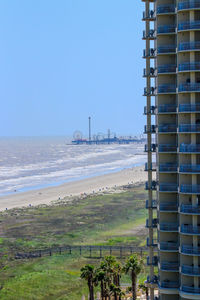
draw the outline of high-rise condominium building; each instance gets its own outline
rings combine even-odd
[[[146,205],[148,212],[147,226],[149,233],[147,244],[149,248],[149,256],[147,262],[150,268],[146,284],[150,289],[150,299],[154,299],[154,287],[158,286],[159,294],[159,299],[165,300],[182,299],[200,299],[200,0],[143,0],[145,7],[143,18],[146,27],[143,36],[146,46],[143,55],[146,60],[146,67],[144,74],[146,85],[144,92],[146,99],[145,113],[147,117],[147,124],[144,129],[147,136],[147,144],[145,148],[148,157],[146,168],[148,179],[146,186],[148,193],[148,199]],[[156,166],[152,161],[153,152],[155,152]],[[156,170],[156,180],[151,176]],[[153,240],[157,231],[157,241]]]

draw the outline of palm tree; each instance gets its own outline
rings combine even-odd
[[[112,295],[114,296],[114,300],[122,299],[120,298],[125,295],[124,292],[122,292],[121,288],[112,283],[110,286],[110,293],[111,297]]]
[[[138,255],[134,254],[135,255],[130,256],[127,260],[124,267],[124,272],[127,273],[125,274],[130,273],[132,284],[132,299],[135,300],[136,300],[137,296],[136,293],[136,289],[137,277],[142,270],[143,268],[143,262],[141,258]]]
[[[146,299],[148,299],[149,294],[148,290],[148,286],[147,288],[146,286],[143,282],[142,284],[139,284],[139,289],[143,290],[144,291],[146,295]]]
[[[95,285],[97,286],[100,281],[101,295],[101,300],[104,300],[104,298],[106,295],[105,286],[106,278],[106,274],[104,270],[103,271],[100,267],[96,270],[95,279]]]
[[[94,278],[95,274],[94,267],[93,265],[86,264],[88,265],[86,265],[82,268],[81,269],[81,278],[87,280],[88,287],[89,291],[89,300],[94,300]]]

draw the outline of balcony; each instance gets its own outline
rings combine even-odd
[[[176,46],[174,45],[162,45],[164,46],[159,46],[157,49],[157,53],[160,54],[175,54],[176,52]]]
[[[178,10],[182,10],[193,9],[200,9],[200,1],[198,0],[186,0],[186,1],[178,3]]]
[[[158,128],[158,132],[161,133],[176,133],[177,131],[177,125],[175,124],[161,124],[163,125],[159,125]]]
[[[161,288],[172,289],[178,289],[179,287],[179,282],[172,281],[168,280],[163,280],[165,281],[161,281],[159,284],[160,289]]]
[[[163,271],[178,272],[179,270],[179,266],[178,262],[161,262],[160,265],[160,269]]]
[[[166,34],[175,33],[176,31],[176,26],[174,25],[161,25],[157,27],[157,34]]]
[[[150,284],[157,284],[158,282],[158,278],[155,274],[151,280],[150,276],[147,276],[147,281],[146,282]]]
[[[150,90],[147,90],[147,88],[144,88],[144,96],[155,96],[155,87],[150,87]]]
[[[150,29],[147,33],[144,29],[143,34],[143,39],[146,40],[144,39],[148,39],[152,40],[156,38],[155,30],[154,29]]]
[[[155,68],[151,67],[150,68],[150,69],[148,73],[147,74],[147,70],[145,68],[143,71],[143,77],[155,77],[156,73],[155,75]]]
[[[200,62],[191,62],[193,63],[188,62],[186,63],[179,64],[178,69],[179,72],[188,71],[200,71]]]
[[[156,144],[151,144],[149,148],[149,145],[146,144],[145,147],[144,152],[156,152],[156,146],[157,148]]]
[[[178,167],[176,163],[163,163],[159,165],[159,172],[177,172],[177,167]]]
[[[144,10],[143,15],[143,20],[147,20],[151,21],[155,20],[155,11],[154,10],[150,10],[146,13]]]
[[[178,212],[178,207],[177,203],[167,202],[169,203],[160,203],[159,210],[162,212]]]
[[[200,112],[200,102],[198,105],[198,103],[196,104],[180,104],[179,107],[179,112],[190,112],[188,113],[193,112]]]
[[[158,113],[172,113],[172,112],[176,113],[177,106],[174,104],[162,104],[164,105],[159,105],[158,108]]]
[[[157,247],[157,239],[149,240],[151,239],[147,238],[146,243],[147,247]]]
[[[153,208],[151,209],[156,209],[157,207],[157,201],[156,200],[152,200],[152,201],[151,205],[149,200],[146,200],[146,209]]]
[[[180,192],[182,193],[189,194],[200,194],[200,185],[192,184],[194,185],[190,184],[181,184],[180,188]]]
[[[189,164],[187,165],[180,165],[179,170],[180,173],[190,173],[194,174],[192,173],[196,174],[200,173],[200,165],[193,165]]]
[[[156,163],[151,163],[149,166],[148,163],[145,163],[145,171],[156,171]]]
[[[149,219],[146,220],[146,228],[157,228],[158,220],[157,218],[153,219],[152,218],[152,223],[151,225]]]
[[[158,74],[172,73],[176,73],[176,65],[172,64],[167,64],[163,65],[159,65],[158,68]]]
[[[178,190],[178,185],[175,183],[160,183],[159,186],[159,191],[162,192],[177,192]]]
[[[181,273],[187,275],[196,276],[200,276],[200,269],[199,267],[189,266],[183,265],[181,268]]]
[[[167,153],[176,153],[177,151],[177,147],[176,145],[168,144],[159,144],[158,150],[160,151],[158,152]]]
[[[178,88],[178,91],[181,92],[200,92],[200,83],[183,83],[185,84],[180,84]]]
[[[182,245],[181,249],[181,253],[189,255],[195,255],[200,256],[200,247],[194,247],[191,245]]]
[[[194,294],[200,294],[200,286],[199,288],[191,286],[182,286],[181,289],[182,293],[183,292]]]
[[[200,47],[200,41],[195,41],[197,42],[185,42],[179,43],[179,45],[178,50],[181,51],[188,51],[193,50],[191,51],[195,50],[194,51],[196,50],[199,51]]]
[[[144,132],[145,134],[150,133],[156,133],[156,125],[145,125],[144,130]]]
[[[194,205],[188,205],[182,204],[180,208],[180,212],[184,214],[200,215],[200,206]]]
[[[163,94],[168,93],[166,94],[171,93],[176,93],[176,85],[172,84],[161,84],[163,85],[159,85],[158,88],[158,94]]]
[[[200,153],[200,144],[181,144],[179,150],[181,153]]]
[[[178,225],[179,227],[178,223],[161,223],[159,226],[160,231],[169,232],[178,232]]]
[[[148,111],[147,106],[145,106],[144,109],[144,115],[148,115],[149,114],[154,115],[155,113],[156,107],[154,106],[150,106],[150,108]]]
[[[150,260],[149,255],[147,258],[147,265],[150,266],[150,265],[157,266],[158,264],[158,257],[157,256],[153,256],[152,261],[151,263]]]
[[[199,132],[200,134],[200,124],[180,124],[179,127],[179,132],[182,133],[197,133]]]
[[[179,249],[179,244],[175,242],[171,241],[167,241],[169,242],[160,242],[160,243],[159,247],[161,251],[172,251],[177,252]]]
[[[149,183],[147,181],[145,184],[145,189],[147,190],[151,190],[155,191],[157,186],[157,182],[156,181],[152,181],[149,187]]]
[[[184,234],[195,235],[200,235],[200,226],[196,226],[183,224],[182,226],[181,224],[180,232]]]
[[[143,58],[148,58],[146,57],[151,58],[156,58],[156,50],[154,48],[150,48],[149,51],[146,51],[146,49],[143,50]]]
[[[178,24],[178,31],[191,30],[199,30],[200,28],[200,21],[198,20],[196,21],[188,21],[181,23]]]
[[[158,5],[157,8],[157,14],[164,14],[175,13],[175,5],[171,4],[168,4],[164,5]]]

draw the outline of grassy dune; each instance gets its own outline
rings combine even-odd
[[[80,267],[89,262],[94,264],[98,264],[99,260],[84,258],[77,254],[56,255],[52,257],[47,257],[29,260],[23,260],[17,261],[12,259],[13,255],[16,251],[23,251],[61,245],[124,245],[143,245],[145,240],[145,231],[144,227],[145,215],[145,193],[142,186],[138,186],[116,194],[112,194],[89,196],[83,199],[76,199],[68,203],[64,202],[52,206],[34,207],[23,209],[14,209],[10,211],[1,213],[0,218],[0,230],[1,234],[0,245],[1,261],[0,282],[3,287],[0,293],[0,299],[20,300],[39,299],[65,299],[76,300],[81,299],[81,295],[87,293],[87,287],[84,281],[79,278],[79,274]],[[128,283],[128,277],[122,279]]]

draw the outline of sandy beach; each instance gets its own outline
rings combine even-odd
[[[98,193],[104,191],[113,191],[118,187],[129,184],[140,184],[146,180],[146,173],[144,170],[144,166],[141,166],[123,170],[118,172],[85,179],[78,181],[67,182],[67,183],[57,186],[52,186],[47,188],[36,190],[32,190],[25,192],[21,193],[17,193],[0,197],[0,210],[11,209],[11,208],[27,206],[32,205],[32,206],[42,204],[50,204],[51,202],[71,196],[77,196],[85,193],[87,194]]]

